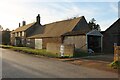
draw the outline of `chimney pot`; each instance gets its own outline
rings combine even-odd
[[[23,24],[24,27],[26,25],[26,21],[23,21],[22,25]]]
[[[21,26],[19,22],[19,28]]]
[[[38,16],[36,18],[36,22],[40,24],[40,14],[38,14]]]

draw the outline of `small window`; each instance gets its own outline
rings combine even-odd
[[[18,32],[18,36],[20,37],[20,32]]]
[[[19,32],[17,32],[17,38],[19,36]]]
[[[22,32],[20,32],[20,36],[22,36]]]
[[[15,37],[17,37],[17,33],[15,33]]]
[[[22,36],[24,36],[24,32],[22,32]]]

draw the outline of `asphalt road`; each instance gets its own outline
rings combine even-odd
[[[26,54],[22,54],[18,52],[12,51],[13,50],[2,49],[2,56],[0,56],[2,59],[2,77],[5,78],[117,78],[118,76],[118,74],[104,71],[102,71],[90,68],[79,66],[68,63],[62,62],[57,60],[45,58],[40,58],[30,55]]]

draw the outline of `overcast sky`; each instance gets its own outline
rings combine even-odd
[[[9,28],[11,30],[16,29],[18,27],[19,21],[21,24],[23,20],[25,20],[27,24],[32,22],[36,21],[36,18],[37,14],[40,14],[41,18],[41,24],[45,24],[49,23],[66,19],[71,17],[78,16],[85,16],[87,23],[90,19],[94,18],[96,19],[96,23],[98,23],[101,27],[102,30],[104,30],[110,26],[112,24],[118,19],[118,1],[116,0],[101,0],[97,2],[95,2],[95,0],[88,1],[88,0],[53,0],[43,0],[45,1],[39,0],[1,0],[0,3],[0,25],[1,25],[5,28],[3,29]]]

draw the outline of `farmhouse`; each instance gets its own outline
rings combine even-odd
[[[103,40],[103,52],[106,53],[113,53],[114,51],[114,44],[118,43],[116,44],[119,45],[120,45],[120,18],[115,22],[107,29],[103,32],[103,37],[104,35]]]
[[[26,21],[23,21],[22,25],[21,27],[19,22],[19,28],[18,28],[15,30],[11,32],[11,45],[20,46],[27,46],[27,39],[26,38],[33,35],[42,33],[43,29],[42,25],[40,23],[40,16],[38,13],[38,16],[36,18],[36,22],[31,23],[26,25]]]

